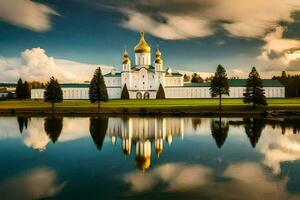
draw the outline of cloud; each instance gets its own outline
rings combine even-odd
[[[114,8],[126,16],[121,25],[132,30],[144,30],[159,38],[174,40],[175,39],[184,39],[210,36],[221,28],[229,33],[228,34],[234,37],[257,38],[263,38],[269,32],[278,26],[281,22],[290,23],[294,23],[293,13],[300,10],[300,2],[297,0],[267,0],[263,1],[257,0],[204,0],[200,1],[196,0],[188,0],[184,1],[178,0],[171,0],[167,1],[161,0],[131,1],[127,0],[110,2],[108,3],[102,0],[98,0],[99,4]]]
[[[0,0],[0,20],[25,28],[30,29],[36,31],[45,31],[51,29],[51,21],[50,19],[51,15],[59,15],[56,11],[46,5],[29,0]]]
[[[126,174],[123,179],[129,186],[132,193],[141,193],[156,190],[168,193],[168,192],[184,194],[186,199],[240,199],[241,197],[244,199],[268,199],[271,193],[275,199],[300,199],[299,195],[293,195],[286,190],[288,178],[275,178],[260,165],[252,162],[231,163],[223,172],[215,172],[212,168],[196,164],[178,163],[172,163],[164,164],[153,169],[149,173],[143,174],[136,172]]]
[[[264,37],[265,44],[262,48],[262,51],[260,55],[257,60],[258,66],[262,66],[262,70],[270,72],[273,71],[277,71],[279,72],[284,70],[289,71],[300,71],[300,67],[299,63],[300,57],[300,40],[283,38],[283,35],[286,28],[279,26],[272,32],[271,32]]]
[[[38,168],[32,169],[28,171],[10,178],[0,183],[0,187],[1,199],[5,200],[12,199],[39,199],[44,198],[53,197],[59,193],[64,187],[65,183],[58,183],[56,172],[48,168],[40,167]]]
[[[33,49],[28,49],[22,52],[20,58],[10,58],[0,57],[0,78],[2,81],[13,82],[17,81],[19,77],[20,77],[26,80],[33,80],[44,81],[48,80],[50,76],[54,76],[61,82],[81,82],[90,80],[92,75],[94,71],[100,65],[95,65],[75,62],[75,61],[59,59],[54,58],[47,55],[44,49],[40,48],[31,48]],[[101,66],[102,71],[104,74],[110,72],[113,67],[109,66]]]
[[[269,125],[264,131],[260,140],[260,142],[257,146],[257,150],[264,156],[263,164],[271,168],[274,174],[278,175],[281,171],[281,164],[285,162],[289,162],[293,161],[300,160],[300,139],[299,135],[293,134],[293,129],[286,129],[285,135],[281,135],[281,130],[277,129],[273,129]]]

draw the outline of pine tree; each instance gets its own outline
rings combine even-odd
[[[53,116],[45,118],[44,127],[45,131],[48,136],[52,141],[54,144],[57,141],[61,133],[63,126],[63,118],[61,117],[56,117]]]
[[[219,110],[221,110],[221,103],[222,95],[229,95],[229,87],[228,80],[227,76],[226,71],[221,65],[218,65],[217,69],[213,78],[212,78],[210,90],[212,98],[213,97],[219,96]]]
[[[220,116],[219,120],[212,120],[211,123],[211,131],[212,135],[215,140],[218,147],[221,148],[225,142],[226,139],[228,134],[229,128],[229,124],[223,121],[222,120]]]
[[[16,95],[17,99],[24,99],[24,87],[23,82],[21,78],[20,77],[17,83],[16,91]]]
[[[129,99],[129,93],[127,87],[127,86],[128,85],[124,84],[121,95],[121,99]]]
[[[105,137],[107,131],[108,123],[108,118],[107,118],[94,117],[90,118],[90,133],[96,146],[98,150],[101,150]]]
[[[191,82],[194,83],[203,83],[204,81],[202,77],[196,73],[195,72],[192,76]]]
[[[244,103],[248,103],[246,104],[252,103],[253,105],[253,109],[256,109],[256,105],[267,105],[266,98],[264,92],[262,81],[260,77],[258,72],[256,70],[254,66],[251,71],[247,80],[246,92],[244,94]]]
[[[51,102],[52,106],[52,110],[54,113],[54,103],[62,102],[63,100],[63,95],[61,87],[56,79],[52,76],[48,82],[47,81],[46,88],[44,94],[44,101],[47,102]]]
[[[31,91],[29,83],[26,81],[25,81],[23,85],[24,91],[24,99],[30,99],[31,97]]]
[[[164,89],[161,83],[159,86],[159,88],[156,95],[156,99],[165,99],[165,94]]]
[[[90,84],[89,93],[89,98],[91,103],[99,102],[98,103],[98,110],[100,107],[100,101],[104,101],[107,102],[108,100],[108,95],[107,90],[102,73],[100,67],[96,69]]]

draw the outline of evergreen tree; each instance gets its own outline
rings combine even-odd
[[[98,103],[98,110],[100,107],[100,101],[104,101],[107,102],[108,100],[108,95],[107,90],[102,73],[100,67],[96,69],[90,84],[89,93],[89,99],[91,103],[99,102]]]
[[[48,136],[52,141],[54,144],[57,141],[61,133],[63,126],[63,118],[61,117],[57,117],[51,116],[53,117],[49,117],[45,118],[44,127],[45,131]]]
[[[184,82],[189,82],[190,80],[190,76],[186,74],[184,74],[184,78],[183,76]]]
[[[255,148],[255,147],[259,140],[262,132],[266,124],[264,120],[262,119],[255,118],[249,119],[250,118],[245,118],[244,121],[244,125],[245,131],[248,137],[253,148]]]
[[[108,123],[108,118],[107,118],[94,117],[90,118],[90,133],[96,146],[98,150],[101,150],[105,137],[107,131]]]
[[[218,96],[219,98],[219,110],[221,110],[221,103],[222,95],[229,95],[229,87],[228,80],[227,76],[226,71],[221,65],[218,65],[217,69],[213,78],[212,79],[210,89],[211,96],[214,97]]]
[[[156,99],[165,99],[165,94],[164,89],[161,83],[159,86],[159,88],[156,95]]]
[[[52,76],[48,82],[47,81],[46,88],[44,94],[44,101],[47,102],[51,102],[52,106],[52,110],[54,113],[54,103],[62,102],[63,100],[63,95],[61,87],[56,79]]]
[[[211,125],[211,129],[212,135],[215,140],[216,143],[219,148],[221,148],[225,142],[226,139],[228,134],[229,128],[229,124],[222,121],[221,117],[220,116],[219,120],[212,120]]]
[[[257,105],[267,105],[266,98],[264,92],[262,81],[258,73],[255,68],[254,66],[251,71],[247,80],[246,92],[244,94],[244,103],[248,103],[246,104],[252,103],[255,110],[256,106]]]
[[[23,85],[24,91],[24,99],[30,99],[31,97],[31,91],[29,83],[26,81],[25,81]]]
[[[129,93],[127,87],[127,86],[128,85],[124,84],[121,95],[121,99],[129,99]]]
[[[20,77],[17,83],[16,90],[16,95],[17,99],[24,99],[24,87],[23,82],[21,78]]]
[[[204,81],[202,77],[196,73],[195,72],[192,76],[191,82],[194,83],[203,83]]]

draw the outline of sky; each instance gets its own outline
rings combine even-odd
[[[120,70],[125,46],[133,62],[134,56],[133,48],[139,39],[139,32],[144,30],[146,39],[152,47],[152,56],[159,46],[165,66],[178,70],[201,72],[214,72],[218,64],[222,64],[226,69],[230,77],[237,76],[241,78],[247,77],[252,66],[256,67],[263,78],[269,78],[280,73],[285,70],[292,74],[300,72],[300,0],[294,0],[167,0],[41,0],[37,1],[27,0],[0,0],[0,82],[14,82],[20,77],[27,80],[46,80],[52,75],[56,76],[61,82],[78,82],[88,80],[97,66],[102,66],[104,73],[110,71],[112,66]]]

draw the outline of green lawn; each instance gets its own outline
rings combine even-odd
[[[218,99],[168,99],[164,100],[111,100],[107,102],[101,102],[101,107],[109,109],[120,108],[125,108],[132,109],[136,108],[161,109],[175,109],[180,108],[185,109],[191,109],[195,108],[200,109],[216,109],[218,105]],[[27,100],[21,101],[13,100],[11,101],[0,101],[0,110],[11,109],[39,110],[44,109],[49,109],[52,105],[41,100]],[[300,109],[300,99],[268,99],[269,109]],[[76,110],[81,109],[87,109],[87,110],[96,108],[98,106],[96,104],[92,104],[87,100],[65,100],[61,103],[54,104],[59,109],[67,109],[71,108]],[[224,109],[235,110],[246,108],[249,106],[243,104],[242,99],[222,99],[222,105]]]

